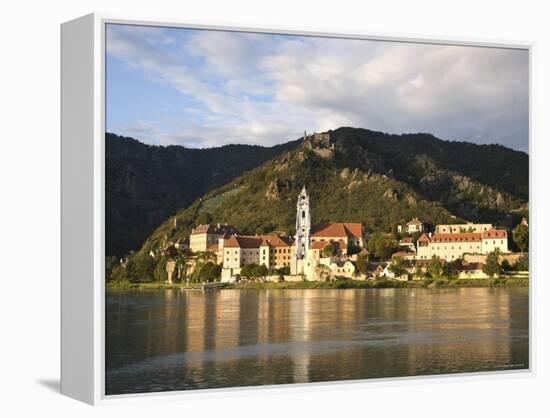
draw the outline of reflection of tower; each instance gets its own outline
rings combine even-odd
[[[305,186],[304,186],[298,199],[297,206],[296,229],[296,251],[295,255],[297,259],[303,259],[307,257],[307,253],[309,249],[310,219],[309,198]]]

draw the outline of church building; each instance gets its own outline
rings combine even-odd
[[[296,221],[296,231],[295,242],[293,248],[291,262],[291,275],[303,274],[306,266],[311,263],[310,250],[319,252],[319,250],[330,244],[345,255],[349,246],[364,247],[365,242],[364,237],[363,228],[361,223],[328,223],[311,225],[310,205],[309,198],[305,186],[304,186],[298,198],[297,204]]]

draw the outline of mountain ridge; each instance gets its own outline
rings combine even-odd
[[[170,240],[184,238],[198,221],[225,222],[232,224],[246,233],[282,232],[292,234],[295,212],[295,200],[303,184],[307,187],[312,204],[312,217],[314,222],[362,222],[369,231],[393,231],[396,224],[417,216],[429,223],[447,222],[463,220],[491,222],[501,226],[511,226],[527,212],[528,180],[528,155],[499,146],[485,146],[467,143],[443,141],[426,134],[391,135],[363,129],[345,127],[327,131],[329,136],[309,137],[292,150],[287,150],[227,183],[208,192],[189,206],[180,210],[161,225],[145,242],[142,250],[149,251]],[[491,150],[491,163],[485,166],[471,165],[468,160],[482,161],[486,154],[487,147]],[[486,171],[499,170],[495,175]],[[509,183],[510,178],[518,180]]]
[[[173,145],[164,147],[144,144],[133,138],[125,137],[107,132],[105,136],[106,150],[106,254],[122,256],[131,250],[138,250],[144,241],[165,219],[207,192],[224,184],[231,179],[275,156],[299,144],[298,140],[269,147],[241,144],[232,144],[214,148],[196,149]]]

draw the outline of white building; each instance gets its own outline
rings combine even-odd
[[[508,253],[508,239],[506,230],[498,230],[493,228],[480,233],[474,232],[450,233],[437,233],[431,236],[424,234],[417,240],[417,254],[416,259],[422,260],[431,259],[434,255],[439,258],[449,262],[462,258],[464,254],[487,254],[498,248],[502,253]]]
[[[398,225],[397,228],[397,232],[400,233],[414,234],[418,232],[423,232],[425,229],[424,223],[417,218],[415,217],[408,222],[404,225]]]
[[[445,234],[470,233],[482,233],[493,229],[493,224],[484,224],[466,223],[464,224],[441,224],[436,226],[435,230],[435,234]]]

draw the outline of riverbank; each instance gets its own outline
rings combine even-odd
[[[381,288],[461,288],[484,287],[502,287],[506,288],[517,287],[529,287],[529,279],[525,278],[518,278],[502,277],[504,278],[486,279],[442,279],[432,280],[432,279],[409,281],[383,280],[369,280],[365,281],[347,280],[343,280],[324,282],[305,281],[299,282],[244,282],[232,284],[227,283],[222,287],[216,288],[231,289],[358,289]],[[144,283],[116,282],[111,282],[107,284],[107,289],[128,289],[145,290],[149,289],[153,290],[158,289],[182,289],[199,290],[203,289],[203,284],[199,283],[192,283],[188,284],[176,283],[170,284],[158,282]]]

